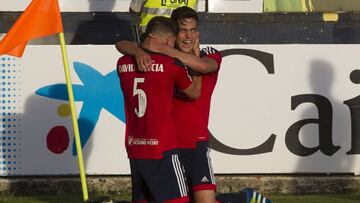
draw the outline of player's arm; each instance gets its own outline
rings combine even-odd
[[[147,68],[151,66],[152,60],[149,54],[144,51],[144,50],[140,48],[138,43],[130,41],[127,41],[123,40],[125,41],[120,41],[115,44],[116,49],[121,53],[123,54],[127,54],[135,57],[136,61],[137,64],[139,69],[144,71],[148,69]]]
[[[183,63],[195,70],[201,73],[207,73],[214,72],[218,69],[218,65],[217,63],[214,59],[204,56],[205,57],[200,57],[199,41],[199,36],[198,38],[197,36],[195,45],[192,53],[186,53],[174,48],[169,46],[156,44],[151,47],[154,51],[171,56],[172,57],[180,59]]]
[[[218,65],[216,61],[214,59],[204,56],[206,57],[199,57],[195,55],[182,52],[176,49],[171,47],[167,47],[165,51],[167,51],[166,53],[170,56],[177,58],[178,58],[182,61],[188,66],[197,71],[201,73],[207,73],[214,72],[218,69]]]
[[[189,99],[194,100],[199,98],[201,94],[202,81],[202,77],[198,75],[191,75],[191,74],[195,72],[187,71],[186,67],[179,59],[175,59],[175,61],[174,65],[180,67],[175,67],[174,71],[175,85],[178,90],[182,90],[180,91],[186,95]],[[190,77],[190,75],[191,76],[191,80]]]
[[[201,73],[207,73],[216,71],[218,69],[218,65],[216,61],[214,59],[204,56],[206,57],[199,57],[193,54],[186,53],[169,46],[161,46],[163,47],[159,47],[156,49],[152,49],[163,54],[169,55],[169,56],[180,59],[180,60],[188,66],[197,71]]]
[[[190,86],[183,90],[183,92],[189,99],[194,100],[198,99],[201,95],[202,77],[200,76],[192,76],[192,82]]]

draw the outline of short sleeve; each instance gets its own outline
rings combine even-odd
[[[189,87],[192,83],[191,79],[187,71],[186,67],[180,60],[176,59],[175,58],[174,67],[175,65],[174,71],[174,75],[175,85],[179,90],[183,90]]]
[[[204,47],[206,48],[202,48],[200,52],[200,57],[206,57],[211,58],[215,60],[218,66],[218,70],[219,69],[222,61],[222,56],[220,52],[219,51],[212,47]]]

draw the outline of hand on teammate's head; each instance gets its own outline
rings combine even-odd
[[[197,30],[197,37],[196,37],[193,49],[193,51],[196,56],[200,57],[200,40],[199,38],[200,34]]]

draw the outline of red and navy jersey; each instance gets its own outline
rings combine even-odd
[[[119,59],[117,65],[117,70],[120,80],[120,84],[123,92],[126,120],[125,145],[128,153],[128,157],[134,159],[159,159],[163,158],[162,152],[177,148],[177,142],[175,132],[174,121],[172,115],[172,104],[174,89],[177,88],[181,90],[188,88],[191,84],[191,80],[188,75],[184,64],[178,60],[161,54],[150,52],[150,55],[153,61],[151,69],[146,72],[142,72],[138,71],[135,65],[135,59],[130,56],[124,56]]]
[[[221,53],[215,49],[211,47],[207,47],[201,50],[201,57],[208,57],[214,59],[218,65],[218,69],[216,71],[202,75],[202,87],[201,94],[200,98],[194,101],[187,100],[183,98],[179,97],[175,97],[173,102],[174,106],[174,116],[179,147],[184,148],[194,148],[197,142],[202,141],[208,141],[209,137],[208,132],[208,126],[210,109],[211,97],[216,84],[221,63],[222,59]]]

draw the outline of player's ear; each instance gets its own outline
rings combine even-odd
[[[176,39],[176,37],[174,36],[168,35],[166,40],[168,41],[166,42],[168,46],[173,47],[174,47]]]

